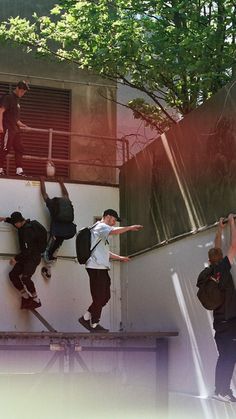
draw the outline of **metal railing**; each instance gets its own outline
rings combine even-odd
[[[21,131],[26,132],[44,133],[48,133],[48,153],[46,157],[42,157],[31,155],[24,154],[23,158],[29,160],[43,161],[56,163],[60,163],[80,165],[93,166],[105,168],[109,168],[120,169],[125,162],[129,160],[129,144],[127,139],[123,138],[118,138],[106,136],[99,136],[87,134],[82,134],[75,132],[71,132],[55,130],[51,128],[47,129],[32,128],[29,127],[21,129]],[[53,135],[59,135],[73,137],[71,136],[89,139],[99,141],[107,141],[115,143],[121,143],[122,151],[122,155],[121,164],[105,164],[102,160],[99,164],[100,159],[96,158],[96,161],[82,160],[54,158],[52,158],[53,140]],[[9,159],[14,156],[10,153],[7,157],[7,174],[9,171]],[[113,159],[117,161],[117,156],[115,155]]]

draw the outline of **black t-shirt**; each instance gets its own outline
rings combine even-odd
[[[16,132],[18,130],[17,121],[19,121],[20,117],[20,99],[16,96],[14,92],[12,94],[8,94],[2,97],[1,102],[1,106],[6,110],[3,114],[3,128],[4,130],[8,129],[12,132]]]
[[[55,207],[54,202],[54,198],[47,198],[45,202],[48,209],[50,213],[51,217],[50,234],[54,236],[67,239],[68,238],[70,238],[75,234],[76,230],[76,226],[73,222],[67,223],[56,221],[54,218],[54,209]]]
[[[236,291],[234,282],[230,271],[231,269],[231,265],[227,256],[226,255],[221,262],[214,266],[214,276],[217,275],[221,289],[225,291],[225,301],[223,305],[213,311],[214,323],[214,328],[217,328],[218,323],[225,322],[234,318],[236,318]]]

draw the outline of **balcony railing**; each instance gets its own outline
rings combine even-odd
[[[31,128],[25,128],[21,131],[27,132],[44,133],[48,133],[48,151],[46,157],[24,154],[24,159],[31,160],[58,163],[81,165],[92,166],[104,168],[110,168],[119,169],[125,162],[129,160],[129,144],[127,139],[123,138],[118,138],[105,136],[101,136],[81,134],[76,132],[59,131],[51,128],[47,129]],[[56,135],[67,136],[93,140],[97,142],[103,141],[101,142],[107,141],[113,143],[120,144],[121,146],[119,149],[117,146],[117,152],[113,159],[116,163],[106,163],[101,159],[97,158],[84,160],[80,159],[68,159],[56,158],[52,157],[53,143],[53,137]],[[14,156],[10,153],[7,157],[7,174],[9,174],[9,160]]]

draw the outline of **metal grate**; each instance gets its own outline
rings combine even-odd
[[[30,86],[30,90],[21,100],[21,121],[31,127],[46,129],[53,128],[54,130],[67,131],[71,130],[70,124],[71,118],[71,90],[58,89],[38,86]],[[21,134],[25,150],[25,154],[42,157],[48,157],[48,133],[22,132]],[[52,158],[70,159],[70,136],[54,135],[53,139]],[[45,162],[33,160],[24,160],[24,168],[25,172],[30,175],[45,175]],[[57,175],[69,178],[69,166],[64,163],[57,163]],[[11,92],[16,85],[10,83],[0,82],[0,95]],[[15,164],[14,159],[10,159],[9,170],[9,175],[15,175]]]

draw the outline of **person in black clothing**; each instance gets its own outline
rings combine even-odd
[[[20,98],[22,98],[29,89],[28,84],[24,81],[19,81],[13,93],[4,95],[1,100],[0,111],[0,138],[1,142],[0,147],[0,176],[5,175],[4,169],[4,165],[7,154],[8,154],[13,146],[15,153],[16,175],[25,177],[22,166],[23,147],[20,136],[20,128],[24,128],[27,126],[20,121]]]
[[[39,299],[33,282],[31,278],[35,271],[41,260],[41,251],[38,249],[36,236],[32,227],[29,219],[25,220],[20,212],[13,212],[10,217],[0,217],[0,221],[4,221],[11,224],[17,228],[20,248],[20,253],[11,259],[10,263],[13,267],[9,274],[9,277],[15,288],[20,292],[22,297],[21,304],[21,309],[34,309],[40,307],[41,303]]]
[[[69,198],[68,192],[62,180],[63,179],[58,179],[61,189],[62,197],[55,197],[50,199],[46,191],[44,179],[42,176],[40,179],[41,193],[48,209],[51,217],[50,229],[50,233],[48,243],[46,250],[44,254],[44,261],[46,265],[42,268],[41,272],[44,278],[47,279],[51,278],[51,267],[52,263],[56,261],[56,255],[59,249],[64,241],[72,238],[76,233],[76,226],[73,222],[74,218],[74,213],[72,204]],[[66,221],[63,221],[63,214],[60,220],[57,219],[57,212],[56,210],[59,206],[61,202],[64,206],[65,218]],[[68,210],[69,212],[68,219],[67,216]]]
[[[222,247],[222,232],[224,227],[223,218],[220,219],[217,232],[215,238],[215,247],[209,250],[208,254],[210,266],[213,270],[213,275],[212,279],[219,283],[220,288],[224,295],[223,303],[217,309],[213,310],[213,325],[215,332],[215,340],[219,356],[217,361],[215,373],[215,398],[224,402],[236,402],[236,399],[233,394],[230,385],[236,361],[236,287],[230,271],[236,252],[236,230],[234,217],[231,213],[228,218],[228,222],[230,226],[230,245],[228,249],[227,255],[223,258]],[[200,287],[203,279],[205,270],[203,270],[198,277],[197,286]]]

